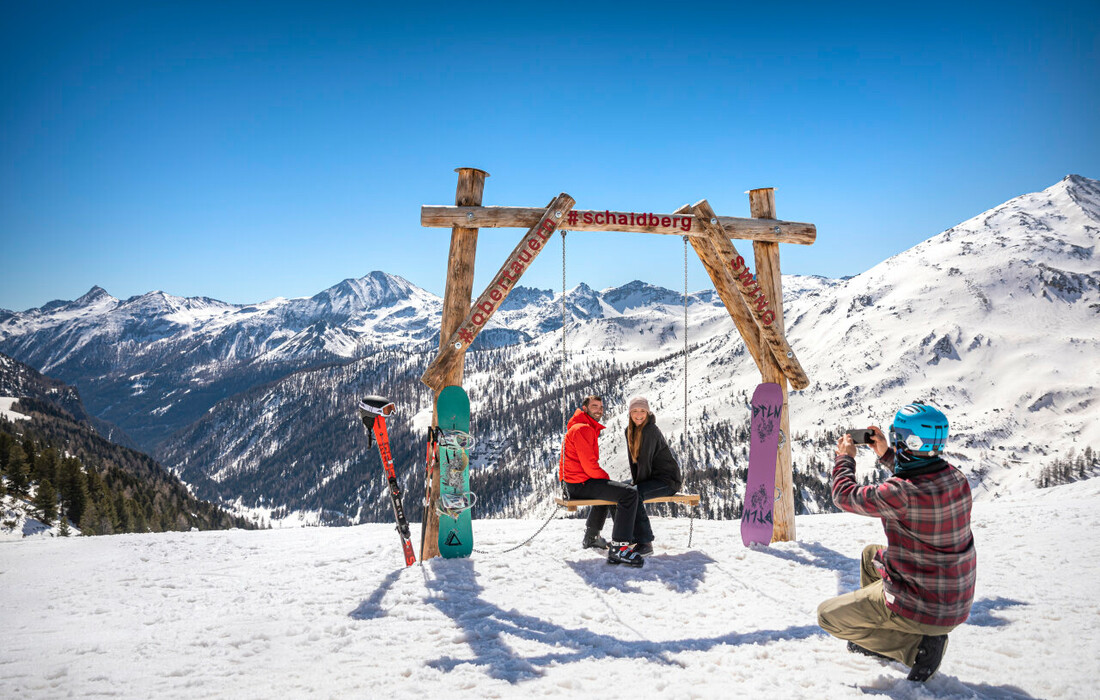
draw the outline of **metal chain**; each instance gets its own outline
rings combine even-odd
[[[689,348],[688,341],[688,254],[689,236],[683,236],[684,250],[684,352],[684,379],[683,428],[683,453],[686,459],[687,452],[688,416],[688,352]],[[689,505],[689,533],[688,548],[691,548],[693,533],[694,516],[695,508]],[[690,465],[693,478],[695,474],[694,462]],[[696,479],[692,478],[693,485]]]
[[[568,383],[567,372],[568,365],[566,328],[567,324],[566,283],[566,239],[567,231],[563,229],[560,232],[562,243],[562,295],[561,299],[562,317],[562,354],[561,377],[561,406],[563,418],[563,434],[567,432],[569,416],[566,387]],[[559,478],[559,488],[564,499],[568,500],[570,496],[564,482]]]
[[[538,536],[549,524],[553,520],[560,515],[561,511],[555,506],[554,510],[544,523],[539,527],[537,531],[524,541],[510,548],[498,551],[492,551],[482,550],[475,547],[473,551],[480,554],[496,555],[509,553],[518,549],[528,544]]]
[[[561,300],[562,322],[562,355],[561,380],[563,427],[563,432],[567,429],[568,419],[568,407],[566,401],[566,392],[567,378],[566,373],[568,364],[567,355],[567,341],[566,330],[567,318],[566,295],[566,238],[567,230],[560,230],[562,245],[562,295]]]

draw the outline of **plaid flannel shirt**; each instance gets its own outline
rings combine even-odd
[[[855,477],[855,459],[846,455],[837,455],[832,476],[833,501],[844,511],[882,519],[888,545],[876,557],[876,566],[882,573],[886,604],[893,612],[919,623],[940,626],[956,626],[967,619],[974,596],[976,575],[976,552],[970,526],[972,498],[967,480],[958,470],[944,462],[944,468],[934,472],[907,477],[893,476],[881,484],[859,487]],[[891,448],[880,462],[892,468],[895,456]]]

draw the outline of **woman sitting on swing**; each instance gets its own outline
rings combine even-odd
[[[639,396],[631,399],[629,403],[629,420],[626,434],[629,462],[634,484],[638,491],[639,501],[635,519],[634,534],[636,541],[634,551],[641,555],[647,555],[653,552],[652,544],[654,537],[650,522],[642,501],[649,498],[675,495],[683,485],[680,468],[659,428],[646,398]]]

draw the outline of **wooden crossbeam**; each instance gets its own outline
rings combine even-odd
[[[613,501],[597,499],[571,499],[567,500],[560,497],[555,497],[555,503],[560,506],[566,507],[568,511],[573,512],[579,507],[598,505],[617,505],[617,502]],[[678,494],[676,495],[655,497],[643,500],[644,503],[652,503],[671,502],[694,506],[698,505],[701,496],[695,494]]]
[[[485,290],[471,307],[467,316],[441,348],[439,353],[423,374],[420,380],[437,392],[441,390],[445,378],[451,374],[453,369],[462,363],[466,350],[506,299],[522,275],[538,255],[557,228],[562,225],[576,201],[569,195],[562,192],[550,202],[534,225],[525,233]]]
[[[696,238],[690,238],[689,241],[711,279],[714,286],[742,338],[746,348],[760,371],[764,371],[761,356],[762,349],[760,331],[744,298],[736,289],[736,284],[729,269],[711,242],[709,235]],[[677,212],[691,211],[690,205],[683,205]]]
[[[692,208],[700,228],[708,233],[712,244],[735,281],[735,287],[752,313],[760,335],[773,355],[776,363],[795,389],[801,390],[809,386],[809,380],[782,332],[782,323],[775,323],[776,313],[768,308],[769,299],[757,284],[745,260],[737,252],[736,248],[717,224],[717,218],[706,199],[696,203]]]
[[[684,214],[667,214],[586,210],[574,210],[563,227],[571,232],[600,231],[634,232],[696,237],[703,236],[691,212]],[[472,228],[529,227],[538,222],[544,210],[539,208],[515,207],[449,206],[434,206],[424,205],[421,209],[421,225],[427,227],[467,227]],[[816,225],[809,223],[734,217],[717,217],[719,224],[730,238],[810,245],[816,241]]]

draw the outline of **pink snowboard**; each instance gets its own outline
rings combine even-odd
[[[742,540],[746,547],[756,543],[766,546],[771,543],[773,531],[773,514],[776,468],[780,429],[780,417],[783,403],[781,386],[774,383],[761,383],[752,396],[751,436],[748,474],[741,525]]]

